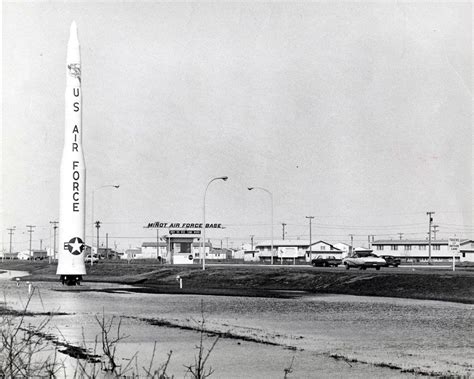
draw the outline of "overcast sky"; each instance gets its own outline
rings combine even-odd
[[[262,186],[274,194],[274,238],[281,238],[284,221],[288,239],[309,239],[308,215],[314,216],[312,237],[333,243],[350,241],[349,234],[355,234],[355,244],[362,245],[370,233],[379,238],[398,238],[399,231],[409,238],[425,238],[428,230],[427,211],[434,211],[440,239],[455,234],[471,238],[474,230],[472,199],[472,5],[468,2],[384,2],[242,3],[74,2],[3,2],[2,27],[2,235],[4,247],[8,249],[8,227],[17,226],[13,240],[17,251],[28,247],[27,225],[36,225],[32,245],[50,246],[50,223],[59,218],[59,171],[64,135],[65,56],[70,23],[77,21],[82,56],[83,110],[83,144],[87,168],[88,201],[93,188],[118,183],[121,189],[104,188],[95,192],[95,219],[102,220],[101,236],[107,232],[120,250],[153,239],[155,231],[142,229],[149,222],[201,222],[204,189],[211,178],[227,174],[229,181],[212,183],[207,193],[206,220],[224,224],[226,229],[206,233],[215,243],[227,237],[234,248],[254,236],[256,241],[270,238],[270,197],[263,191],[247,191],[248,186]],[[86,229],[88,240],[91,233],[90,204],[89,200]]]

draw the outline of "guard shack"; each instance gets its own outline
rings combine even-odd
[[[147,224],[146,228],[168,228],[168,234],[160,238],[157,231],[157,239],[167,242],[164,252],[160,243],[159,252],[156,248],[157,242],[149,242],[150,247],[154,247],[154,253],[157,259],[161,259],[161,261],[170,264],[191,264],[201,262],[201,250],[202,246],[201,235],[202,224],[196,223],[176,223],[155,222]],[[211,258],[210,253],[212,249],[211,243],[208,240],[205,244],[205,254],[206,258]],[[221,229],[223,224],[206,224],[206,228],[213,229]]]
[[[169,234],[165,237],[167,244],[168,248],[168,257],[167,261],[172,264],[193,264],[194,260],[194,257],[192,245],[195,240],[199,240],[199,230],[169,230]]]
[[[166,261],[172,264],[192,264],[199,261],[201,257],[200,255],[201,249],[201,230],[178,229],[176,230],[169,230],[169,235],[165,236],[168,248]],[[210,243],[205,243],[205,251],[207,257],[210,250]]]

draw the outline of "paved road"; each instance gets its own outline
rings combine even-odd
[[[276,262],[274,265],[264,264],[246,264],[238,263],[240,264],[224,263],[210,263],[206,262],[206,266],[221,267],[242,267],[249,268],[256,267],[260,268],[277,269],[283,268],[290,269],[306,269],[311,270],[339,272],[339,271],[355,273],[366,273],[371,272],[379,274],[396,273],[414,273],[418,274],[422,273],[431,274],[436,273],[443,274],[450,273],[448,274],[474,275],[474,267],[466,268],[456,267],[456,271],[452,272],[452,265],[442,264],[444,265],[419,265],[403,264],[397,267],[383,267],[378,271],[374,269],[361,270],[354,268],[347,270],[342,264],[337,267],[314,267],[308,264],[282,265]]]

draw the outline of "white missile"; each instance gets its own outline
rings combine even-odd
[[[86,178],[86,169],[82,146],[82,104],[81,81],[81,67],[80,50],[76,25],[74,21],[71,25],[67,51],[66,85],[65,100],[65,130],[64,145],[60,168],[60,194],[59,245],[57,274],[63,284],[74,285],[79,284],[86,272],[84,260],[85,246]]]

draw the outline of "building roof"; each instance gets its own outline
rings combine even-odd
[[[374,241],[370,244],[375,245],[428,245],[430,241],[426,240],[397,240],[393,239],[395,240],[380,240]],[[433,245],[447,245],[449,241],[442,239],[444,240],[433,240],[432,238],[431,243]]]
[[[156,241],[154,242],[144,242],[142,243],[142,247],[152,247],[156,248],[157,247],[157,243]],[[166,247],[167,245],[167,243],[165,242],[160,242],[159,245],[161,247]]]
[[[200,247],[202,246],[202,242],[193,242],[192,245],[194,247]],[[212,243],[208,242],[206,242],[205,245],[207,247],[212,247]]]
[[[311,246],[313,246],[317,244],[322,243],[329,246],[333,249],[337,250],[341,250],[340,249],[334,246],[334,245],[322,240],[318,240],[320,241],[313,242],[312,241]]]
[[[303,240],[274,240],[273,243],[274,248],[277,247],[304,247],[309,246],[309,241]],[[263,241],[255,245],[256,249],[258,247],[270,247],[272,243],[273,242],[269,240],[267,241]]]

